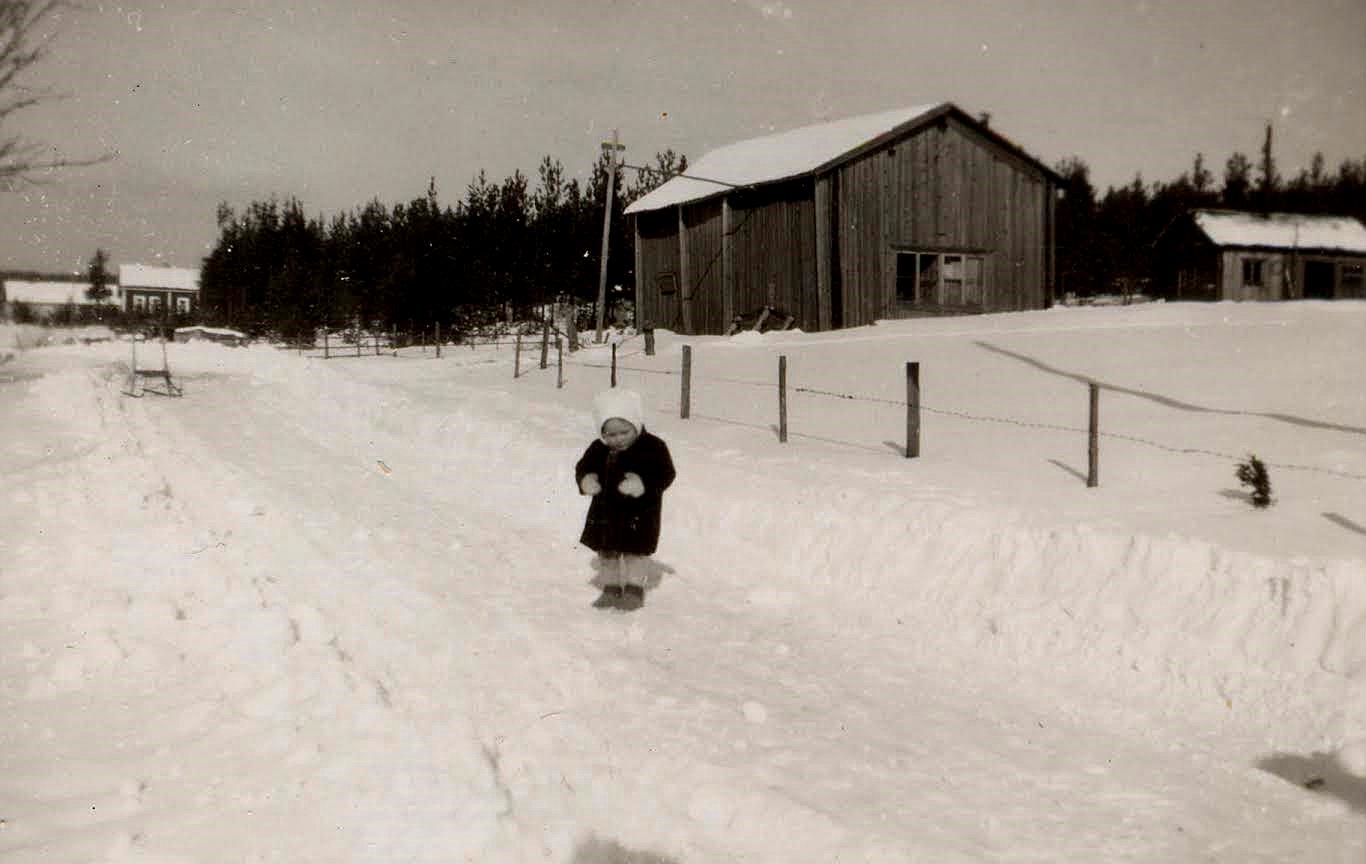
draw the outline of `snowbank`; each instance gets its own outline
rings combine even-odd
[[[624,350],[623,382],[646,394],[651,428],[670,442],[681,479],[666,499],[659,582],[641,614],[617,618],[590,611],[589,556],[574,545],[584,505],[573,490],[572,463],[591,436],[589,397],[604,384],[603,347],[580,352],[562,390],[551,374],[511,376],[512,352],[495,348],[323,361],[260,345],[168,344],[167,358],[185,399],[125,398],[126,344],[60,346],[17,355],[0,394],[0,423],[24,431],[0,448],[1,709],[15,720],[0,732],[0,851],[17,861],[591,861],[598,853],[664,861],[921,860],[1317,860],[1358,850],[1366,701],[1366,569],[1358,532],[1366,393],[1355,357],[1366,306],[1162,306],[888,324],[846,333],[694,340],[694,418],[677,420],[679,336],[663,332],[655,358]],[[1110,442],[1101,488],[1088,490],[1066,469],[1073,433],[965,420],[960,414],[1014,416],[1041,426],[1069,426],[1074,375],[1106,380],[1108,427],[1170,448]],[[925,416],[926,454],[911,461],[886,444],[899,425],[895,373],[910,353],[926,365],[927,397],[960,413]],[[888,399],[889,405],[794,399],[792,443],[774,441],[769,398],[739,381],[762,380],[781,350],[797,385]],[[1228,460],[1252,440],[1274,466],[1279,503],[1263,512],[1228,494]]]

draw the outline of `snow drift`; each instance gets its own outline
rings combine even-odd
[[[584,861],[599,852],[634,860],[980,860],[1010,852],[1029,860],[1270,860],[1360,851],[1357,785],[1366,707],[1366,572],[1360,531],[1366,388],[1352,353],[1366,329],[1366,304],[1065,310],[949,321],[888,323],[847,333],[698,340],[694,420],[677,420],[677,336],[662,333],[657,357],[623,352],[623,381],[646,395],[650,427],[671,443],[681,480],[666,498],[660,582],[641,614],[623,619],[591,613],[588,554],[573,545],[583,506],[573,487],[572,462],[591,435],[590,396],[606,383],[602,348],[575,355],[563,390],[545,372],[511,378],[511,352],[493,348],[326,361],[264,347],[167,346],[184,399],[122,396],[126,345],[75,345],[23,352],[6,364],[0,415],[7,430],[0,558],[4,732],[0,848],[12,861],[429,860]],[[1075,383],[1056,370],[1107,381],[1106,427],[1134,438],[1107,442],[1102,487],[1087,491],[1074,474]],[[895,452],[897,370],[910,353],[927,369],[926,454],[908,461]],[[762,384],[776,354],[790,354],[797,385],[884,402],[795,396],[792,445],[777,445]],[[1255,446],[1271,464],[1279,501],[1263,513],[1228,491],[1233,455]],[[1339,755],[1322,800],[1255,767],[1314,752]],[[1114,826],[1140,813],[1170,829],[1115,835]],[[964,418],[1004,415],[1027,427]]]

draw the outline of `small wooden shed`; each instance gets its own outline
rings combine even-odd
[[[685,333],[724,333],[737,317],[771,307],[806,331],[868,325],[879,319],[1044,308],[1052,301],[1057,174],[995,131],[950,103],[938,103],[839,120],[736,143],[705,154],[687,170],[625,208],[634,223],[637,321]]]
[[[1364,298],[1363,267],[1366,263],[1366,227],[1354,217],[1197,209],[1180,218],[1165,230],[1155,244],[1155,267],[1161,292],[1177,300],[1271,300]]]

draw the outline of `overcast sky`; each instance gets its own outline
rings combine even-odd
[[[974,115],[989,111],[994,128],[1049,165],[1074,154],[1088,163],[1098,190],[1132,181],[1174,180],[1201,151],[1217,177],[1235,149],[1257,161],[1266,122],[1272,122],[1281,172],[1292,175],[1321,150],[1332,170],[1345,158],[1366,158],[1366,0],[876,0],[673,0],[669,2],[438,0],[300,2],[211,0],[120,4],[89,1],[52,23],[51,55],[26,80],[67,95],[23,113],[3,130],[45,143],[69,158],[116,152],[110,164],[56,173],[47,184],[0,194],[0,269],[83,270],[98,246],[115,261],[198,266],[216,238],[215,207],[295,195],[311,214],[336,215],[376,198],[387,205],[421,196],[434,176],[442,200],[453,205],[481,168],[496,182],[519,169],[533,178],[542,155],[560,159],[571,176],[585,177],[604,139],[619,127],[628,161],[643,162],[669,147],[694,159],[722,144],[828,119],[944,100]]]

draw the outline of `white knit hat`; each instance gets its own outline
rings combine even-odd
[[[644,412],[642,399],[639,393],[631,390],[615,388],[599,392],[593,402],[593,414],[597,433],[600,437],[603,424],[609,419],[618,418],[631,423],[639,433],[644,431]]]

